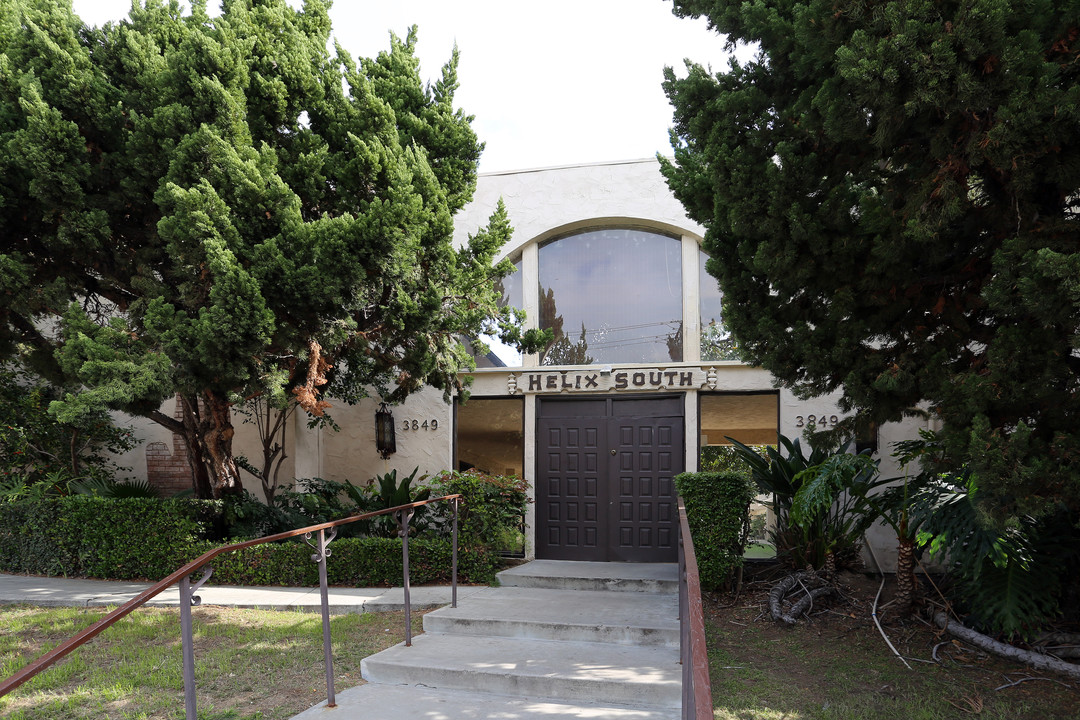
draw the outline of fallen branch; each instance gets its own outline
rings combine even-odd
[[[1037,669],[1057,672],[1075,679],[1080,679],[1080,665],[1069,663],[1047,655],[1022,649],[996,640],[951,620],[944,612],[938,611],[933,616],[934,621],[940,628],[981,649],[1005,658],[1025,663]]]

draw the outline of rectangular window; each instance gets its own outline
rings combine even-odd
[[[458,470],[477,469],[490,474],[524,476],[524,398],[474,398],[456,407],[456,466]]]

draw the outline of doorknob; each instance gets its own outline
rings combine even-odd
[[[610,453],[612,456],[616,455],[616,450],[611,448]]]

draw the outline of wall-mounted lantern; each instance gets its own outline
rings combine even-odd
[[[395,426],[392,413],[385,402],[381,402],[375,416],[376,444],[378,452],[383,459],[387,459],[389,455],[396,452]]]

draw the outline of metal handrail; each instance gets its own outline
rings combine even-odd
[[[682,668],[682,717],[686,720],[712,720],[713,714],[710,681],[699,573],[692,537],[689,528],[684,501],[680,495],[678,499],[679,531],[679,551],[678,555],[679,577],[680,657]]]
[[[212,568],[207,568],[199,582],[191,583],[190,575],[224,553],[302,535],[316,551],[312,558],[319,565],[328,707],[335,707],[329,627],[329,616],[326,559],[331,554],[326,545],[336,537],[337,527],[373,517],[392,513],[396,515],[403,544],[403,583],[406,618],[406,646],[411,646],[411,613],[408,550],[408,523],[417,508],[434,502],[453,501],[452,553],[452,606],[457,607],[458,508],[461,494],[453,494],[353,516],[216,548],[205,553],[167,576],[60,645],[43,655],[0,683],[0,698],[9,693],[95,637],[107,628],[176,583],[180,583],[180,601],[185,689],[186,720],[195,720],[194,658],[191,623],[191,607],[202,602],[195,593],[210,576]],[[316,531],[318,535],[317,544],[313,545],[308,541]],[[326,530],[332,531],[327,538]]]

